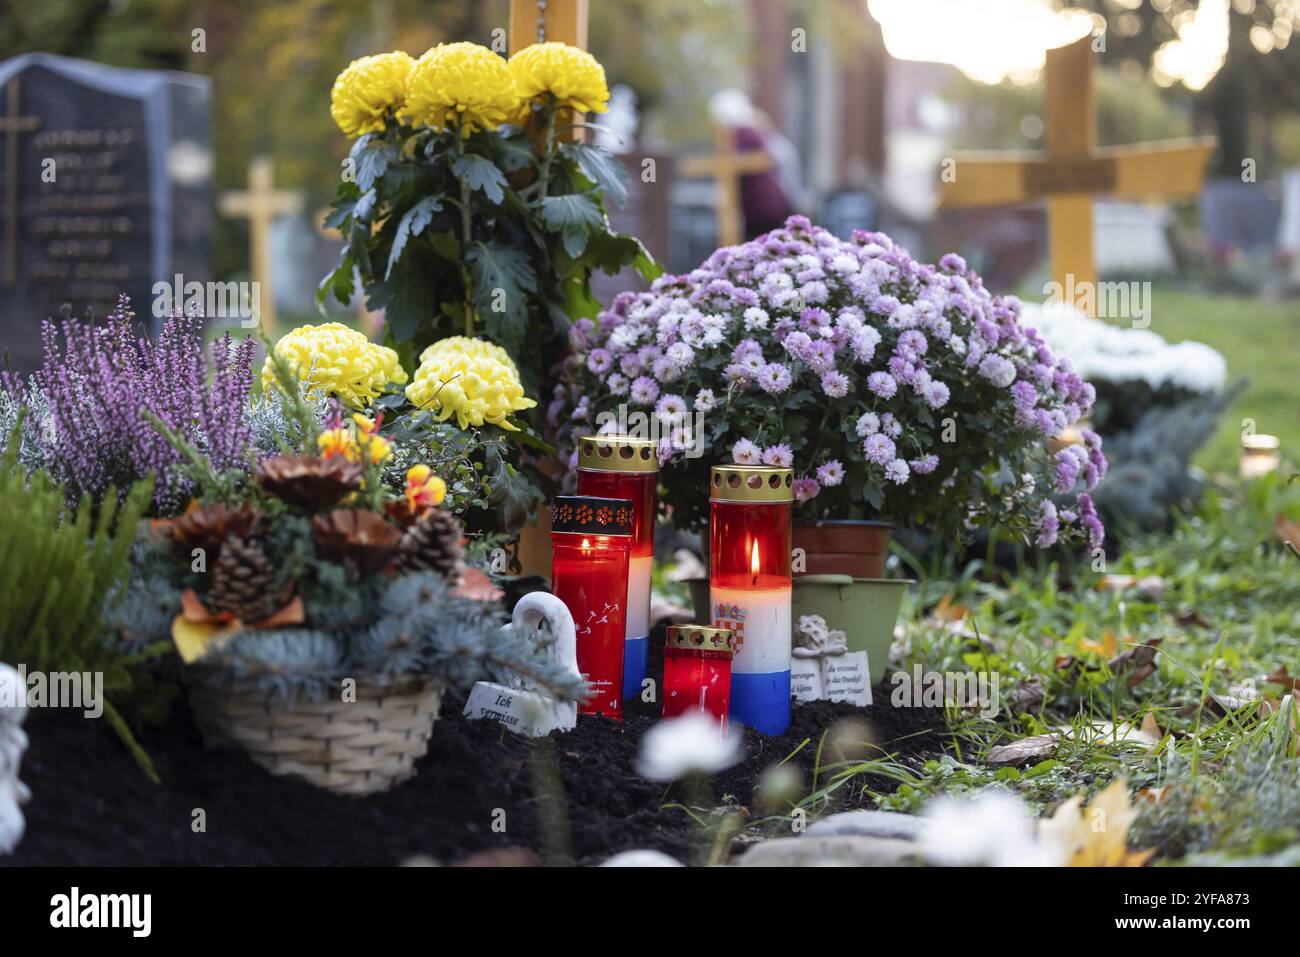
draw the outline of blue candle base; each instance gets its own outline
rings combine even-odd
[[[623,700],[629,700],[641,694],[643,682],[648,672],[648,636],[637,638],[628,638],[625,643],[625,654],[623,674]]]
[[[791,671],[764,673],[732,673],[731,682],[730,720],[751,728],[765,735],[774,736],[784,733],[790,725],[791,703]]]

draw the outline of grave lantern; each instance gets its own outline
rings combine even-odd
[[[569,608],[576,629],[578,670],[592,686],[593,697],[579,706],[579,714],[600,714],[622,721],[622,688],[629,559],[633,526],[633,503],[628,499],[585,496],[560,496],[555,500],[552,524],[552,591]]]
[[[724,464],[711,469],[710,594],[712,625],[728,628],[734,633],[735,653],[732,665],[731,715],[739,722],[771,736],[783,733],[790,720],[791,621],[791,514],[793,499],[793,481],[791,469]]]
[[[664,655],[663,692],[663,718],[668,719],[695,709],[711,714],[726,731],[730,707],[731,669],[735,638],[729,629],[689,624],[668,627]]]
[[[581,437],[578,447],[577,491],[579,495],[626,499],[633,503],[633,524],[628,579],[628,597],[626,611],[626,638],[622,693],[625,700],[638,695],[647,672],[648,644],[658,461],[653,440],[613,434]]]

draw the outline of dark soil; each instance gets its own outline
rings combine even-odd
[[[461,717],[462,701],[448,696],[416,777],[389,793],[360,798],[339,797],[296,779],[269,775],[236,749],[206,751],[184,702],[167,725],[140,737],[165,783],[152,785],[104,723],[85,721],[78,712],[36,711],[28,721],[31,744],[20,774],[34,794],[26,809],[27,834],[13,855],[0,861],[10,865],[393,865],[421,855],[446,863],[534,862],[533,851],[549,862],[598,863],[619,850],[658,848],[682,861],[698,860],[704,842],[699,825],[682,809],[662,806],[684,799],[676,790],[638,778],[634,768],[641,736],[658,718],[656,706],[633,702],[622,725],[602,718],[580,718],[576,731],[535,742],[510,734],[497,725]],[[826,701],[794,708],[792,727],[780,738],[767,738],[746,729],[744,762],[712,779],[714,803],[750,807],[761,772],[792,754],[807,794],[823,733],[849,719],[867,725],[870,740],[911,766],[941,750],[942,711],[891,708],[888,682],[875,693],[876,706],[865,710]],[[859,788],[844,788],[840,807],[870,806]],[[553,794],[556,768],[564,791],[559,801],[538,800],[537,794]],[[197,808],[206,811],[206,833],[194,833],[192,822]],[[865,778],[862,782],[881,792],[892,789],[889,780]],[[821,760],[830,761],[837,732],[831,732]],[[863,740],[860,724],[846,737]]]

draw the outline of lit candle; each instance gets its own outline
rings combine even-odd
[[[1277,436],[1258,433],[1243,437],[1243,450],[1240,466],[1240,476],[1244,481],[1260,477],[1277,470],[1280,465],[1280,441]]]
[[[735,465],[713,466],[711,477],[710,599],[714,626],[729,628],[734,634],[735,655],[732,664],[731,714],[737,721],[768,735],[780,734],[788,727],[790,718],[791,620],[791,516],[793,485],[791,469]]]
[[[690,710],[698,710],[710,714],[719,721],[722,730],[726,731],[730,706],[731,668],[735,640],[729,629],[690,624],[669,627],[664,651],[663,696],[663,718],[671,718]]]
[[[552,592],[566,604],[574,621],[577,639],[577,666],[592,688],[593,696],[579,707],[580,714],[600,714],[622,721],[622,690],[629,555],[632,538],[633,504],[630,500],[587,496],[561,496],[555,500],[552,522]]]
[[[580,438],[578,447],[577,491],[579,495],[627,499],[633,503],[633,531],[629,566],[625,656],[623,678],[623,698],[629,699],[639,694],[647,673],[654,530],[658,461],[653,440],[608,434]]]

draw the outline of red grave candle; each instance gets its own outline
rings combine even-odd
[[[632,500],[633,506],[633,526],[629,568],[623,694],[625,700],[640,694],[647,673],[654,529],[658,467],[655,443],[651,440],[624,435],[606,434],[582,437],[578,444],[577,490],[579,495]]]
[[[732,629],[735,637],[731,715],[735,720],[768,735],[781,734],[789,725],[792,629],[791,528],[793,485],[791,469],[726,464],[711,469],[710,592],[712,625]]]
[[[563,601],[573,617],[577,636],[577,663],[580,672],[592,686],[593,697],[579,706],[579,713],[604,715],[622,721],[622,690],[629,559],[632,540],[633,504],[630,500],[585,496],[561,496],[555,500],[552,522],[552,592]]]
[[[668,627],[664,656],[663,695],[663,718],[672,718],[692,709],[710,713],[726,731],[730,707],[731,665],[734,643],[733,634],[729,629],[690,624]]]

